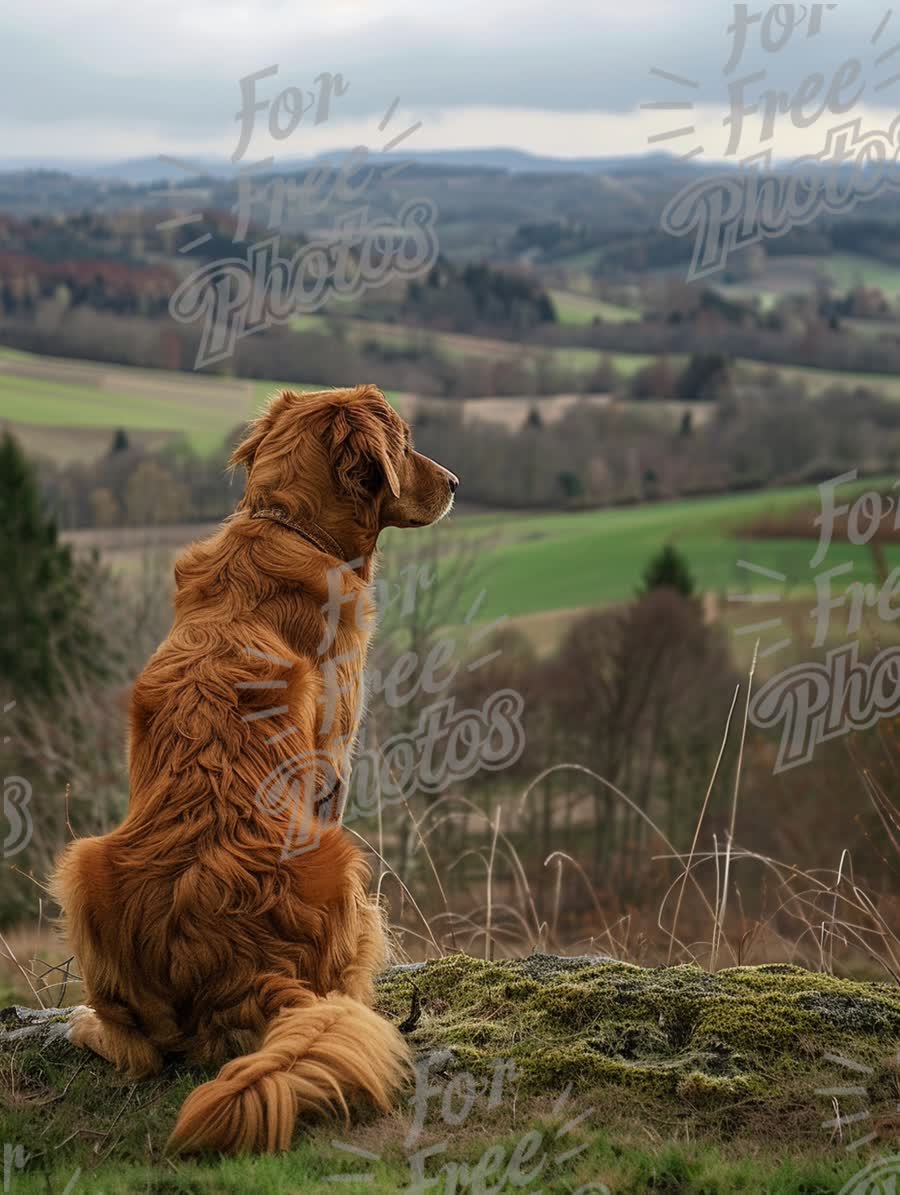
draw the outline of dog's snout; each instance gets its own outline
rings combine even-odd
[[[459,479],[451,473],[448,473],[447,478],[449,487],[451,494],[455,494],[459,486]]]

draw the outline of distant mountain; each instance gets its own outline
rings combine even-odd
[[[87,173],[104,168],[102,162],[48,157],[1,157],[0,162],[0,173],[11,173],[45,171],[64,173],[71,175]]]
[[[566,158],[538,155],[515,149],[499,148],[420,151],[411,156],[411,160],[424,166],[490,170],[514,173],[606,173],[632,169],[671,169],[678,161],[665,153],[601,158]],[[144,157],[118,162],[85,161],[66,159],[8,158],[0,159],[0,173],[39,170],[61,171],[77,177],[142,185],[158,181],[183,181],[199,175],[231,179],[238,171],[243,163],[233,164],[226,159],[196,155],[183,159],[173,157]],[[278,172],[295,172],[328,160],[340,161],[350,149],[336,149],[310,158],[276,159],[273,169]],[[369,160],[374,164],[390,165],[404,159],[402,154],[372,154]]]

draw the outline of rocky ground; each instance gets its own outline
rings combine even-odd
[[[645,1191],[680,1193],[888,1191],[858,1172],[888,1166],[900,1150],[900,991],[895,985],[855,983],[782,965],[730,969],[711,974],[694,967],[645,969],[604,959],[536,956],[517,962],[487,963],[457,954],[432,963],[392,968],[380,981],[380,1009],[405,1031],[418,1059],[416,1076],[391,1117],[300,1129],[294,1150],[280,1158],[186,1160],[167,1157],[163,1147],[181,1101],[207,1075],[175,1066],[148,1083],[130,1084],[105,1062],[71,1047],[65,1038],[67,1011],[9,1008],[0,1013],[0,1088],[5,1188],[12,1193],[247,1192],[362,1190],[604,1192],[620,1195]],[[893,1180],[900,1191],[900,1163]]]

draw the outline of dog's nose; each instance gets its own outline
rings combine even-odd
[[[452,494],[455,494],[459,486],[459,478],[449,472],[447,477],[449,488]]]

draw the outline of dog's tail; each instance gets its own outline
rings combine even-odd
[[[409,1051],[398,1029],[361,1002],[338,993],[319,999],[307,993],[302,1006],[282,1008],[268,1026],[259,1050],[227,1063],[215,1078],[194,1091],[184,1103],[168,1144],[181,1152],[220,1151],[225,1153],[274,1152],[289,1149],[297,1116],[308,1113],[348,1112],[348,1098],[364,1098],[384,1112],[390,1109],[392,1095],[409,1071]]]

